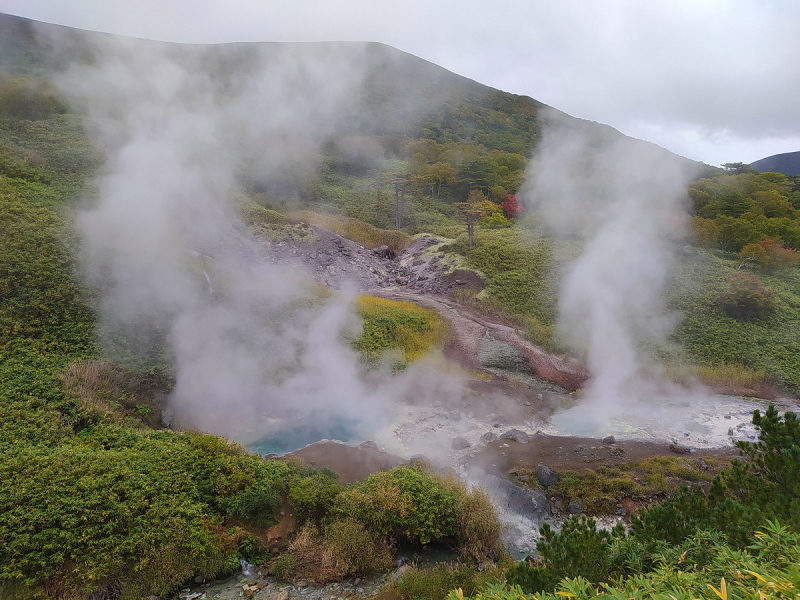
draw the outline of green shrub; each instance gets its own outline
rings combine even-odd
[[[338,480],[338,475],[328,468],[316,469],[305,467],[292,477],[289,484],[288,497],[294,516],[301,524],[310,519],[319,520],[327,514],[332,507],[336,497],[344,488]]]
[[[321,534],[319,527],[309,523],[303,526],[289,545],[286,560],[281,557],[272,562],[273,575],[283,578],[296,577],[320,584],[336,581],[348,576],[364,575],[390,568],[393,561],[388,543],[373,536],[362,524],[351,519],[333,520],[327,524]]]
[[[273,560],[271,564],[271,570],[273,575],[280,580],[288,580],[293,576],[297,568],[297,560],[293,554],[286,552]]]
[[[480,561],[489,557],[496,560],[500,552],[501,548],[500,538],[501,526],[488,494],[481,488],[476,488],[467,493],[462,489],[461,496],[458,506],[458,536],[459,550],[462,556],[472,558]]]
[[[531,566],[523,562],[509,570],[506,575],[506,580],[513,585],[519,585],[524,590],[531,593],[552,590],[556,583],[563,578],[581,576],[593,583],[606,580],[611,573],[612,561],[610,542],[616,538],[624,537],[624,525],[619,525],[613,531],[598,530],[595,521],[590,518],[578,517],[565,522],[560,532],[556,533],[545,523],[540,530],[542,537],[536,544],[541,560],[539,564]]]
[[[729,285],[725,293],[718,298],[717,302],[724,312],[734,318],[742,320],[756,320],[772,315],[776,308],[775,295],[773,291],[765,288],[759,278],[748,273],[738,272],[728,279]]]
[[[440,600],[446,596],[449,590],[457,588],[461,590],[464,597],[472,597],[491,585],[502,581],[502,571],[497,568],[489,568],[482,572],[478,571],[473,567],[463,564],[438,564],[426,569],[413,568],[405,573],[396,583],[389,584],[388,591],[396,593],[402,600]]]
[[[599,599],[652,598],[656,600],[696,599],[715,600],[734,598],[796,598],[800,590],[800,574],[796,565],[800,559],[800,536],[779,523],[767,521],[751,539],[747,551],[732,549],[718,533],[698,533],[697,537],[679,546],[664,549],[655,562],[652,570],[596,584],[580,576],[560,580],[551,592],[538,592],[535,597],[541,600],[559,600],[570,597],[579,600]],[[486,589],[473,596],[473,600],[525,600],[529,598],[519,586],[489,584]],[[464,590],[452,589],[447,600],[464,600]]]
[[[354,518],[374,534],[387,539],[404,540],[423,544],[447,538],[456,538],[458,531],[457,509],[459,498],[458,492],[431,473],[418,466],[401,466],[385,472],[374,473],[365,480],[350,487],[337,496],[333,511],[335,515]]]

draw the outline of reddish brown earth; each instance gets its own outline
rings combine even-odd
[[[329,467],[339,474],[340,480],[344,485],[362,480],[370,474],[375,472],[388,470],[396,466],[409,463],[408,461],[398,456],[383,452],[376,448],[362,447],[354,447],[334,442],[318,442],[292,453],[288,456],[302,459],[307,464],[316,468]]]

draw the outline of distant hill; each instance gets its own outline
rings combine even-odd
[[[142,40],[125,40],[130,44],[163,49],[171,58],[202,63],[207,70],[223,84],[254,72],[258,61],[281,60],[288,56],[313,55],[315,60],[324,61],[333,56],[351,56],[363,62],[366,71],[361,88],[353,90],[353,110],[337,127],[344,135],[373,136],[380,142],[389,158],[410,139],[430,139],[438,144],[455,143],[476,145],[488,151],[496,150],[530,157],[540,135],[540,112],[546,105],[532,98],[504,92],[451,72],[428,61],[380,43],[350,42],[288,43],[263,42],[204,45],[175,44]],[[0,78],[26,76],[47,77],[73,61],[91,63],[97,60],[95,43],[121,37],[38,22],[0,13]],[[628,137],[608,126],[561,114],[573,125],[590,129],[594,139],[607,141]],[[61,41],[59,52],[53,52],[46,39],[57,36]],[[650,143],[628,138],[634,144]]]
[[[750,164],[750,167],[759,172],[774,172],[781,173],[788,176],[795,176],[800,175],[800,151],[795,152],[784,153],[771,156],[758,160]]]

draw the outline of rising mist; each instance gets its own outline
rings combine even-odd
[[[108,155],[105,167],[94,183],[96,195],[80,213],[77,222],[83,241],[82,273],[99,295],[98,335],[110,356],[127,360],[162,343],[175,369],[175,384],[168,401],[176,426],[214,432],[246,442],[265,434],[280,420],[312,415],[315,422],[347,420],[352,435],[362,434],[391,418],[391,395],[367,385],[359,376],[357,357],[342,338],[359,332],[346,293],[327,303],[296,273],[269,262],[262,242],[250,237],[239,220],[234,200],[242,164],[260,176],[299,179],[319,160],[319,146],[353,107],[365,70],[365,47],[354,45],[307,45],[285,52],[280,46],[238,45],[199,48],[116,38],[92,38],[81,62],[74,62],[59,78],[60,86],[72,103],[88,114],[95,138]],[[71,40],[49,39],[56,50]]]
[[[554,111],[542,116],[546,125],[521,194],[528,206],[539,214],[547,231],[580,246],[579,256],[566,264],[559,295],[559,332],[571,346],[583,352],[592,376],[584,392],[585,400],[580,409],[581,419],[602,421],[629,409],[636,401],[648,399],[656,393],[652,361],[643,350],[664,343],[678,316],[666,309],[662,297],[684,235],[686,186],[693,174],[687,162],[655,145],[606,134],[602,126],[567,122]]]

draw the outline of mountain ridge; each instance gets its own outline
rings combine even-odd
[[[782,153],[769,156],[750,163],[750,167],[759,172],[777,172],[789,176],[795,176],[800,175],[800,151],[794,152]]]
[[[230,67],[232,77],[256,51],[272,56],[311,49],[323,56],[331,50],[366,54],[362,95],[367,111],[357,111],[348,124],[356,133],[380,136],[421,137],[438,141],[464,141],[493,149],[531,156],[541,132],[540,111],[547,110],[576,126],[590,130],[597,139],[624,139],[653,146],[701,169],[708,168],[705,164],[676,154],[653,143],[628,136],[608,125],[575,117],[530,97],[503,91],[451,71],[423,58],[381,42],[271,42],[230,42],[210,44],[190,44],[135,38],[41,22],[0,12],[0,75],[49,74],[65,67],[70,60],[98,60],[87,48],[87,44],[114,41],[152,47],[161,47],[174,54],[204,54],[207,61]],[[68,50],[53,56],[46,38],[59,38]],[[390,150],[393,144],[385,141]]]

